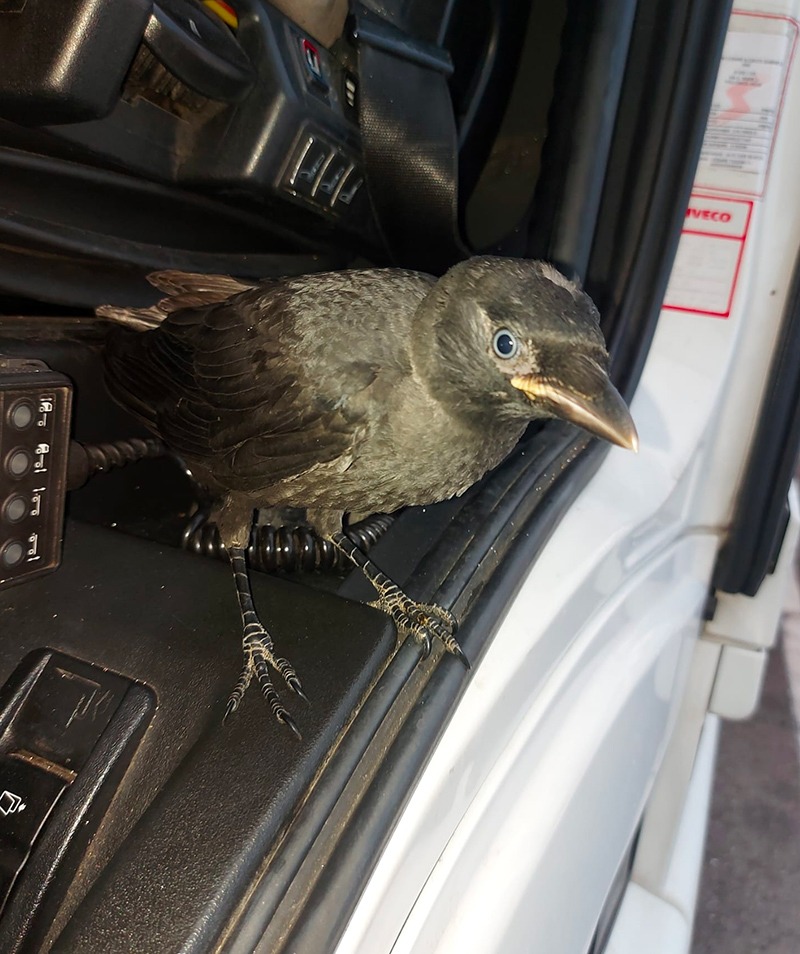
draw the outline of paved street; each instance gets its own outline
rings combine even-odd
[[[800,700],[800,606],[794,593],[785,617],[783,643],[772,652],[760,710],[750,722],[722,724],[719,755],[700,898],[696,919],[692,954],[800,954],[800,760],[798,756],[797,705]]]

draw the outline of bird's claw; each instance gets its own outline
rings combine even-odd
[[[424,661],[429,657],[432,649],[432,641],[428,632],[423,625],[418,625],[413,628],[413,634],[421,646],[421,659]]]
[[[276,714],[276,718],[285,725],[287,726],[297,739],[298,741],[302,741],[302,735],[296,722],[287,710],[283,709],[282,711]]]
[[[458,643],[453,639],[452,644],[453,642],[452,648],[448,647],[450,652],[454,654],[461,662],[468,672],[471,670],[471,665],[466,655]]]
[[[427,604],[417,603],[395,590],[392,594],[372,604],[390,615],[396,623],[399,634],[410,634],[421,647],[421,660],[427,659],[431,653],[432,641],[437,638],[443,643],[447,651],[458,658],[467,669],[471,668],[466,656],[455,638],[458,623],[454,615],[446,609],[436,604]]]
[[[276,658],[273,662],[272,658],[268,660],[281,675],[287,687],[295,694],[308,704],[310,704],[308,698],[305,694],[300,680],[296,672],[290,663],[285,658]]]
[[[433,608],[441,611],[436,618],[427,617],[421,621],[424,626],[435,634],[443,643],[447,651],[458,658],[468,671],[472,668],[470,663],[454,635],[457,624],[454,617],[445,610],[439,607],[424,606],[424,612],[428,612]],[[451,630],[445,622],[446,616],[450,618],[454,624]]]
[[[229,699],[223,719],[223,724],[237,710],[252,679],[256,677],[263,696],[269,704],[275,718],[288,727],[298,740],[302,740],[302,735],[296,722],[281,701],[274,687],[270,674],[270,667],[280,674],[288,688],[307,703],[308,699],[304,692],[299,678],[288,660],[273,655],[271,638],[263,628],[245,630],[243,646],[245,662],[241,675]]]
[[[285,679],[286,684],[289,689],[306,703],[310,705],[310,701],[303,690],[300,680],[296,676]]]
[[[235,712],[238,707],[238,703],[235,698],[230,698],[228,701],[224,715],[223,714],[222,724],[225,725],[230,716]]]

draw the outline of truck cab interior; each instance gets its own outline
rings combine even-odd
[[[93,446],[148,437],[105,393],[99,357],[106,326],[93,312],[101,304],[148,306],[159,297],[146,275],[165,268],[257,279],[368,265],[396,265],[438,274],[474,252],[546,259],[583,284],[600,309],[616,384],[628,399],[635,393],[653,337],[695,172],[730,9],[727,0],[376,0],[348,5],[347,0],[0,0],[0,369],[0,410],[13,409],[27,361],[43,362],[52,378],[37,378],[32,407],[62,388],[64,419],[52,424],[50,459],[66,474],[69,440]],[[8,567],[0,577],[0,784],[9,797],[0,834],[0,950],[12,954],[50,952],[317,953],[334,951],[384,846],[440,735],[531,565],[608,450],[567,424],[533,425],[511,457],[459,499],[371,518],[355,527],[381,567],[418,599],[436,601],[456,612],[472,675],[436,647],[426,661],[369,602],[371,588],[302,527],[258,527],[249,554],[255,598],[302,677],[310,703],[297,712],[304,736],[299,743],[251,697],[223,727],[226,698],[240,665],[236,605],[223,550],[198,490],[175,458],[146,459],[118,468],[110,450],[85,485],[61,495],[65,505],[7,522],[0,543],[16,540],[26,519],[53,565]],[[611,891],[592,948],[600,952],[619,894]],[[2,454],[30,439],[6,426]]]

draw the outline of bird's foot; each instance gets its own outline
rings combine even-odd
[[[433,639],[439,638],[448,652],[456,656],[468,670],[471,666],[455,637],[458,626],[455,616],[448,610],[436,604],[427,604],[414,602],[398,587],[393,585],[382,592],[380,599],[369,604],[390,615],[396,624],[399,635],[411,635],[421,646],[423,660],[429,656]]]
[[[223,722],[237,710],[252,679],[255,675],[262,693],[276,719],[287,726],[298,739],[303,738],[295,721],[280,699],[271,680],[270,667],[280,674],[289,689],[308,703],[296,672],[288,660],[274,655],[272,639],[262,626],[250,623],[246,628],[243,638],[244,667],[228,702]]]

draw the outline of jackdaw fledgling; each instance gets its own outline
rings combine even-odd
[[[99,308],[98,313],[128,326],[110,334],[105,355],[108,390],[185,461],[196,480],[218,498],[217,523],[232,564],[243,623],[244,668],[225,712],[235,711],[254,675],[276,718],[298,731],[272,684],[269,667],[278,672],[291,690],[302,695],[301,683],[289,662],[278,655],[253,606],[245,558],[255,508],[305,508],[309,523],[360,567],[380,595],[376,605],[392,616],[401,634],[410,634],[429,649],[431,638],[440,637],[448,650],[466,662],[455,638],[456,621],[446,609],[414,602],[357,549],[341,528],[345,513],[393,512],[404,506],[429,504],[459,495],[509,454],[532,419],[562,417],[611,442],[636,450],[637,436],[628,408],[607,377],[607,354],[595,307],[587,295],[547,263],[482,256],[456,265],[441,278],[399,269],[354,270],[246,284],[227,277],[164,272],[151,276],[152,284],[170,296],[151,309]]]

